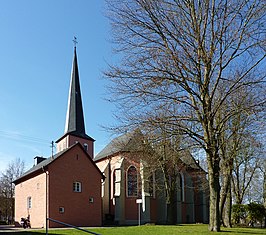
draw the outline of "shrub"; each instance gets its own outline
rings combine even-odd
[[[248,216],[251,222],[252,223],[256,222],[260,222],[261,226],[262,225],[263,219],[264,219],[266,215],[266,211],[264,205],[262,204],[260,204],[252,202],[253,203],[248,204],[247,206],[248,212]]]
[[[234,224],[238,224],[242,221],[244,221],[245,223],[247,216],[248,218],[248,212],[247,205],[239,204],[235,204],[234,206],[233,204],[232,211],[232,216],[233,222]]]

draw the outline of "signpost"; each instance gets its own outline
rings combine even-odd
[[[142,199],[136,199],[136,203],[138,204],[138,223],[140,227],[141,221],[141,210],[140,206],[142,202]]]

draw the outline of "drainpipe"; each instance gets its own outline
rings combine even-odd
[[[48,235],[48,176],[49,174],[47,170],[46,172],[43,166],[42,168],[43,171],[46,175],[46,191],[45,189],[46,195],[46,227],[45,225],[46,229],[46,235]]]
[[[109,160],[108,169],[108,175],[109,179],[108,182],[108,186],[109,190],[108,188],[109,194],[108,192],[109,196],[108,205],[109,206],[108,211],[109,216],[111,213],[111,158],[107,159]]]

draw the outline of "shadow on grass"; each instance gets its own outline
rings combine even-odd
[[[16,234],[21,235],[43,235],[47,234],[43,231],[15,231],[11,232],[5,232],[7,233],[2,232],[2,233],[0,231],[0,234],[5,234],[8,235],[8,234],[12,235]],[[54,235],[62,235],[62,232],[61,234],[59,233],[51,233]]]
[[[258,235],[259,234],[266,234],[266,230],[264,229],[253,229],[255,230],[250,229],[246,230],[247,229],[241,229],[233,228],[232,230],[228,230],[224,229],[221,230],[221,234],[225,233],[238,234],[252,234],[250,235],[254,234]]]

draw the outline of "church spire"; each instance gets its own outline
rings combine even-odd
[[[57,145],[57,153],[69,147],[78,142],[82,145],[91,158],[93,158],[94,149],[94,145],[93,143],[95,140],[86,134],[85,127],[83,111],[82,102],[81,92],[80,87],[79,76],[76,47],[77,42],[74,36],[74,54],[72,68],[71,78],[69,92],[67,111],[65,127],[64,135],[56,141]]]
[[[86,135],[85,130],[84,118],[83,111],[81,95],[79,79],[78,65],[77,60],[76,45],[75,43],[74,50],[74,54],[72,68],[72,72],[69,91],[68,106],[66,118],[65,129],[65,134],[70,133],[77,135],[83,136]]]

